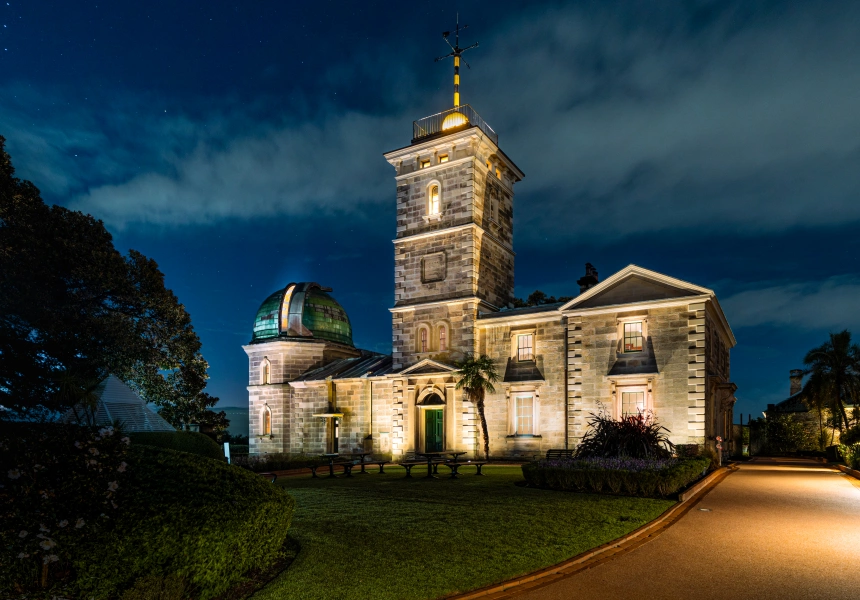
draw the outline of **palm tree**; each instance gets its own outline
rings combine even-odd
[[[485,413],[484,399],[486,393],[494,393],[495,389],[493,385],[499,378],[494,363],[490,357],[482,354],[478,356],[468,353],[462,362],[458,364],[459,369],[455,374],[461,378],[456,385],[456,389],[463,389],[466,399],[472,402],[476,405],[482,428],[485,458],[489,461],[489,445],[488,428]]]
[[[805,389],[814,379],[819,390],[827,390],[834,419],[841,431],[848,426],[849,420],[846,408],[846,402],[856,404],[860,399],[860,346],[851,343],[851,334],[847,329],[839,333],[830,333],[830,341],[817,348],[810,350],[804,358],[804,364],[808,366],[806,373],[812,375]]]
[[[801,391],[800,397],[803,402],[810,411],[814,411],[818,417],[819,433],[818,437],[819,449],[823,451],[825,449],[827,438],[825,431],[825,425],[830,419],[831,390],[827,380],[820,372],[814,372],[804,385]]]

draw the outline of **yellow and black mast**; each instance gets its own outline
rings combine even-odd
[[[453,57],[454,63],[454,108],[460,107],[460,99],[459,86],[460,80],[459,71],[462,52],[479,46],[477,42],[468,47],[462,48],[459,47],[459,31],[467,29],[469,25],[459,26],[459,16],[457,13],[457,20],[456,27],[454,31],[455,37],[455,44],[451,45],[449,39],[451,32],[447,31],[442,34],[443,38],[451,48],[452,52],[446,55],[436,58],[435,63],[449,57]],[[463,61],[469,69],[469,64]]]

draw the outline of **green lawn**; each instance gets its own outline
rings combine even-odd
[[[672,505],[672,501],[557,492],[520,487],[514,484],[523,480],[520,467],[492,467],[485,467],[486,477],[475,477],[471,468],[456,481],[446,477],[432,480],[421,478],[426,471],[413,470],[414,479],[404,479],[402,467],[386,468],[386,474],[361,475],[333,480],[292,477],[278,480],[295,497],[297,504],[290,534],[302,547],[291,566],[255,595],[255,599],[329,598],[358,599],[424,599],[476,588],[551,565],[620,536],[653,519]]]

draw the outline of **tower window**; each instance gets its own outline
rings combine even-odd
[[[533,334],[517,335],[517,355],[518,361],[530,361],[534,360],[533,348],[534,344],[534,338]]]
[[[447,351],[447,329],[444,325],[439,327],[439,349],[441,353]]]
[[[271,366],[269,360],[266,358],[263,359],[261,370],[261,382],[264,384],[271,384]]]
[[[420,329],[419,344],[419,352],[424,353],[428,351],[428,332],[427,328],[423,327]]]
[[[440,155],[438,159],[440,164],[448,162],[449,158],[447,154],[443,155]]]
[[[643,348],[643,331],[641,322],[630,322],[628,323],[624,323],[624,352],[640,352]]]
[[[261,417],[261,435],[272,435],[272,419],[271,410],[267,405],[263,409]]]
[[[430,160],[428,159],[424,160],[421,160],[420,163],[420,167],[421,169],[428,168],[430,165]]]
[[[498,179],[501,179],[501,170],[498,168],[495,169],[495,174]]]
[[[431,215],[436,215],[440,213],[441,206],[440,205],[440,191],[438,185],[432,185],[429,190],[428,207],[428,213]]]

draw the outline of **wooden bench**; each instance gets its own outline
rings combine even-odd
[[[353,461],[335,461],[330,465],[333,467],[341,466],[343,469],[343,474],[348,477],[352,477],[351,471],[354,465]],[[320,468],[328,468],[331,466],[328,464],[309,465],[312,474],[312,478],[318,478],[317,471]]]
[[[423,465],[427,466],[427,461],[418,459],[413,459],[409,460],[404,460],[396,464],[398,464],[406,469],[406,477],[411,479],[411,469],[415,466]]]
[[[487,464],[487,461],[477,460],[471,460],[473,461],[462,462],[450,461],[446,461],[445,465],[452,471],[451,478],[457,478],[459,469],[468,466],[476,466],[476,476],[483,476],[482,470],[483,466]]]
[[[275,483],[277,479],[277,474],[270,472],[260,472],[262,473],[258,473],[258,475],[271,479],[271,483]]]
[[[574,449],[548,449],[545,457],[547,460],[562,459],[573,459]]]

